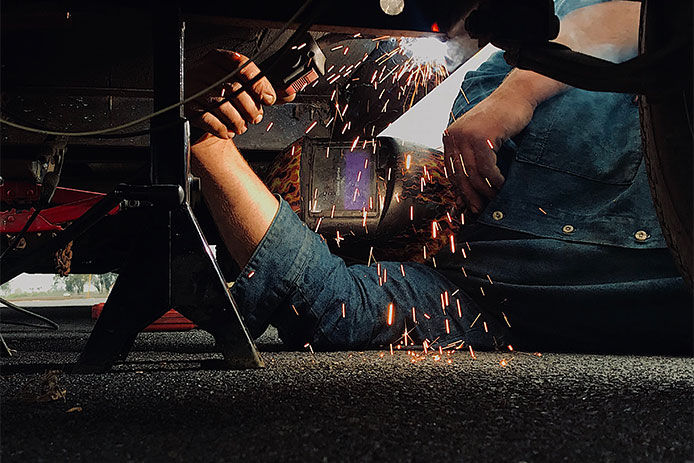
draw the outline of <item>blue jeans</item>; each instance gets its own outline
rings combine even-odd
[[[544,349],[645,352],[691,352],[691,302],[666,250],[638,250],[554,240],[481,225],[468,226],[462,237],[469,245],[466,257],[437,255],[438,268],[416,263],[385,262],[347,266],[342,259],[332,254],[320,236],[305,226],[285,201],[278,197],[281,204],[270,228],[231,289],[253,338],[259,336],[271,324],[277,327],[282,340],[294,349],[309,343],[315,348],[326,350],[379,348],[404,342],[406,329],[408,343],[437,347],[453,345],[481,349],[507,348],[508,344],[527,349]]]
[[[299,347],[309,343],[315,348],[327,350],[376,348],[404,343],[407,329],[407,343],[422,345],[425,341],[434,348],[451,345],[469,347],[487,349],[506,346],[509,331],[498,320],[488,315],[466,294],[440,273],[426,265],[409,262],[384,262],[347,266],[342,259],[332,254],[320,236],[307,228],[279,195],[280,207],[268,231],[232,288],[232,293],[238,303],[252,336],[257,337],[271,324],[277,327],[282,340],[290,346]]]

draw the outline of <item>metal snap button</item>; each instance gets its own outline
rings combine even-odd
[[[502,212],[497,210],[498,211],[493,211],[492,216],[493,219],[497,221],[503,219],[503,214]]]
[[[562,230],[565,234],[569,234],[573,233],[575,229],[574,228],[572,225],[568,224],[563,226]]]
[[[649,236],[646,231],[640,230],[634,234],[635,239],[640,242],[642,242],[646,241],[649,237]]]

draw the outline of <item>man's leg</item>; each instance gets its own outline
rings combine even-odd
[[[359,265],[347,267],[342,259],[331,254],[321,237],[306,227],[284,201],[276,199],[255,175],[230,140],[207,138],[193,147],[195,172],[201,176],[204,195],[226,245],[242,270],[232,289],[252,335],[259,336],[271,323],[277,326],[284,341],[295,346],[311,343],[314,347],[328,349],[377,347],[403,341],[406,326],[408,331],[408,342],[421,344],[426,340],[443,344],[464,340],[476,347],[487,348],[505,344],[506,332],[498,323],[481,313],[474,302],[434,269],[421,264],[388,262],[370,266]]]

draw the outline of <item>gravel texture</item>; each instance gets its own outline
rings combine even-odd
[[[6,327],[2,333],[17,355],[0,363],[0,421],[2,462],[25,461],[287,461],[558,462],[693,461],[694,364],[691,358],[616,356],[557,353],[478,353],[475,360],[464,350],[439,358],[376,351],[319,353],[283,351],[272,332],[258,342],[267,367],[260,370],[220,371],[211,337],[201,331],[141,334],[128,360],[106,374],[66,374],[61,371],[76,358],[91,328],[84,308],[51,312],[63,324],[59,333]]]

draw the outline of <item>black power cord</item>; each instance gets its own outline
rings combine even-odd
[[[272,40],[257,53],[241,66],[205,88],[173,104],[147,115],[124,124],[108,128],[96,130],[79,132],[63,132],[29,126],[12,122],[0,116],[0,123],[25,131],[47,135],[70,137],[100,137],[107,134],[131,127],[178,108],[204,95],[211,90],[223,84],[237,74],[249,64],[257,59],[259,55],[267,51],[276,40]],[[316,8],[309,20],[301,23],[295,32],[280,50],[279,56],[290,47],[292,40],[305,31],[311,26],[321,8]],[[309,6],[314,0],[306,0],[296,12],[282,27],[278,33],[278,37],[288,29]],[[153,130],[162,128],[153,128],[146,131],[113,134],[107,138],[126,138],[148,134]],[[237,92],[233,92],[220,102],[218,106],[237,95],[245,88],[241,87]],[[246,84],[251,85],[265,74],[261,73]],[[329,3],[323,0],[320,6],[324,6]],[[271,69],[279,59],[269,65]]]

